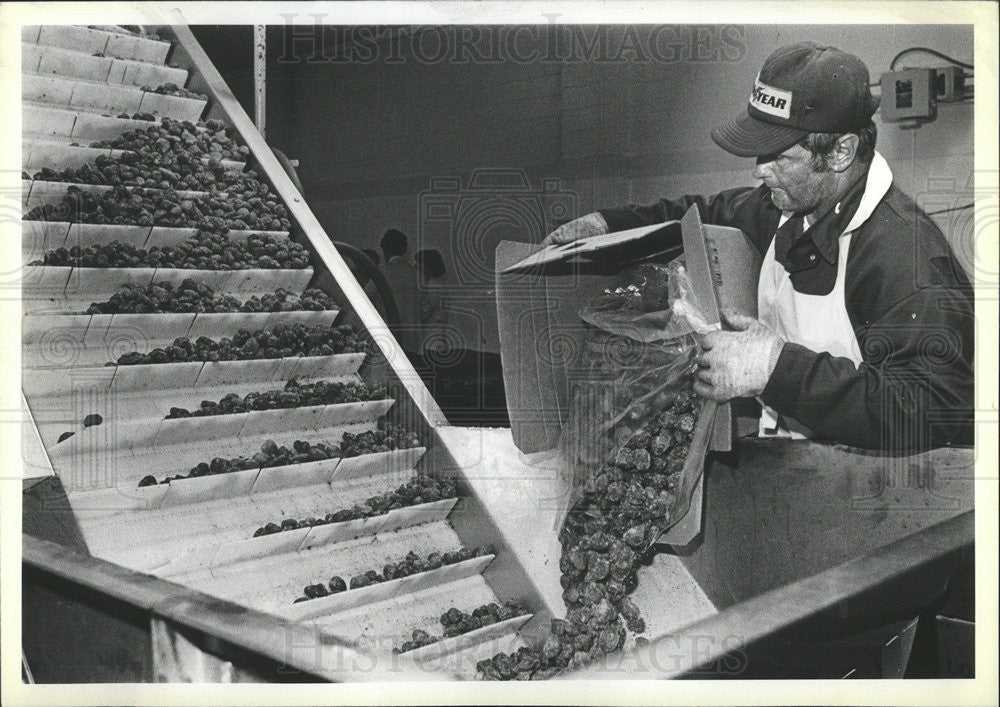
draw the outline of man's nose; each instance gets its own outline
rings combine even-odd
[[[752,175],[755,179],[762,180],[766,179],[771,174],[770,165],[772,163],[758,160],[755,165],[752,171]]]

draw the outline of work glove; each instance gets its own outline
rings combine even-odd
[[[606,234],[610,231],[607,222],[599,212],[592,212],[564,224],[553,231],[541,242],[541,246],[547,246],[572,242],[587,237]]]
[[[695,358],[699,368],[693,389],[699,396],[716,401],[723,402],[742,397],[754,397],[760,395],[766,386],[776,365],[784,344],[784,340],[756,319],[740,314],[731,313],[724,315],[724,320],[731,330],[715,331],[701,337],[702,352]]]

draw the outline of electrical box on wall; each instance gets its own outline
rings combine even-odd
[[[909,68],[903,70],[887,72],[881,75],[881,113],[883,121],[889,123],[906,122],[915,125],[936,119],[937,109],[936,70],[929,68]]]
[[[966,75],[962,67],[952,66],[936,69],[935,86],[936,97],[939,102],[949,102],[960,101],[964,99],[966,95],[965,84]]]

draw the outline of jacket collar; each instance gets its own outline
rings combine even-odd
[[[890,167],[884,158],[876,151],[868,171],[864,193],[856,211],[849,224],[844,230],[842,235],[857,229],[870,217],[891,186],[893,177]]]

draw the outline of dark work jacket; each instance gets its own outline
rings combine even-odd
[[[846,268],[845,303],[864,361],[857,369],[851,360],[786,342],[773,374],[759,399],[780,413],[794,418],[822,437],[854,446],[904,454],[947,444],[972,444],[974,413],[973,360],[974,300],[969,281],[940,230],[894,183],[869,217],[853,234]],[[773,238],[782,212],[771,202],[767,187],[730,189],[711,197],[686,196],[645,206],[633,206],[601,211],[612,232],[680,218],[693,203],[699,206],[703,222],[740,228],[764,256]]]

